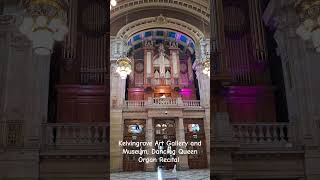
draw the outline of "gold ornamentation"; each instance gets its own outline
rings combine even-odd
[[[160,25],[165,24],[167,24],[167,20],[161,13],[160,16],[156,17],[156,23]]]
[[[27,12],[33,17],[41,16],[45,16],[50,20],[58,16],[62,16],[65,18],[66,18],[66,14],[68,7],[66,3],[65,4],[63,0],[25,0],[23,4],[26,8]]]
[[[302,22],[296,30],[296,32],[303,40],[312,42],[314,47],[316,51],[320,53],[320,0],[299,0],[295,5],[295,7],[301,18]]]
[[[210,58],[207,57],[203,60],[202,65],[203,69],[203,73],[210,77]]]
[[[126,78],[132,71],[132,61],[127,57],[122,57],[117,60],[117,65],[116,72],[120,75],[121,79],[126,79]]]

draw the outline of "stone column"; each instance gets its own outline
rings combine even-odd
[[[41,125],[43,123],[47,123],[48,96],[49,92],[49,84],[50,62],[50,55],[45,56],[41,56],[33,53],[32,59],[30,65],[31,65],[30,70],[30,89],[28,93],[30,95],[29,97],[32,103],[30,111],[31,111],[30,118],[28,123],[26,123],[26,139],[28,146],[33,147],[37,147],[41,139],[41,130],[42,132]]]
[[[210,124],[210,107],[206,107],[205,110],[204,127],[205,133],[206,143],[206,147],[207,159],[208,167],[210,167],[210,129],[211,131]]]
[[[119,75],[116,71],[116,66],[115,64],[111,64],[111,68],[110,83],[111,84],[110,89],[110,100],[114,99],[118,100],[117,101],[116,105],[118,109],[118,107],[122,107],[123,103],[125,99],[126,83],[126,79],[121,79]],[[112,101],[111,104],[113,104]]]
[[[36,55],[36,59],[38,64],[39,87],[40,93],[39,92],[40,97],[41,109],[41,119],[42,123],[46,123],[48,118],[47,116],[48,106],[49,87],[50,75],[50,64],[51,60],[50,55],[46,56],[40,56]]]
[[[188,160],[188,155],[179,155],[178,152],[179,149],[187,149],[187,147],[183,147],[179,146],[178,148],[177,146],[177,157],[179,157],[179,162],[177,164],[177,168],[180,170],[184,170],[189,169]],[[182,117],[179,117],[178,121],[177,132],[177,140],[181,142],[185,142],[185,133],[183,119]]]
[[[144,51],[144,77],[146,81],[143,83],[148,84],[152,83],[151,82],[151,79],[153,76],[154,75],[152,63],[153,51],[154,47],[153,46],[153,42],[151,41],[147,41],[145,42]]]
[[[152,118],[148,118],[146,122],[146,142],[152,142],[153,145],[155,141],[154,138],[154,133],[153,120]],[[155,171],[155,162],[149,162],[151,163],[146,163],[145,166],[145,170],[148,171]],[[145,156],[147,157],[145,158],[156,158],[154,157],[156,156],[151,154],[151,149],[155,147],[149,147],[148,145],[147,149],[149,154]]]
[[[0,134],[4,141],[4,146],[9,145],[17,150],[3,151],[0,160],[0,177],[5,177],[8,179],[39,179],[39,151],[41,123],[40,116],[40,108],[41,104],[38,85],[40,81],[38,71],[39,73],[39,66],[36,66],[36,60],[32,55],[31,42],[23,35],[19,33],[16,24],[16,19],[14,16],[6,15],[0,15],[0,62],[0,119],[6,123],[5,126],[9,124],[13,127],[9,129],[4,134]],[[9,134],[17,134],[14,141],[8,143],[6,139]],[[19,152],[24,152],[23,154]]]
[[[224,112],[220,112],[219,114],[218,112],[211,116],[214,116],[214,122],[212,138],[211,140],[212,146],[211,145],[213,152],[211,158],[211,162],[213,162],[210,167],[213,171],[213,175],[216,175],[219,179],[226,180],[231,180],[233,171],[232,152],[238,149],[239,147],[239,143],[233,140],[232,135],[232,128],[230,122],[228,113]]]
[[[110,171],[113,172],[118,172],[123,170],[123,160],[122,147],[119,147],[119,141],[123,140],[123,135],[124,123],[122,113],[122,109],[113,109],[113,107],[110,111]]]
[[[275,25],[277,29],[274,37],[278,46],[277,52],[281,57],[283,67],[284,77],[286,88],[286,96],[288,108],[289,121],[294,123],[298,128],[296,132],[296,142],[303,145],[305,150],[305,158],[304,163],[306,180],[320,179],[320,167],[314,165],[320,163],[320,154],[318,150],[320,143],[318,137],[318,125],[316,124],[316,120],[313,116],[317,115],[319,111],[319,84],[318,68],[320,64],[319,61],[320,54],[316,52],[314,48],[300,38],[296,33],[297,24],[301,24],[299,16],[296,12],[291,1],[285,6],[282,1],[270,1],[272,2],[268,7],[269,10],[264,15],[265,23],[276,23],[267,25]],[[282,9],[286,9],[286,13],[278,14]]]
[[[5,90],[6,87],[4,82],[6,81],[7,73],[8,60],[9,50],[8,46],[9,36],[10,34],[5,31],[1,30],[4,28],[1,26],[0,27],[0,60],[1,58],[0,65],[0,123],[1,123],[5,120],[5,113],[4,115],[5,108],[4,104],[5,104],[4,100]],[[0,133],[0,137],[5,137],[4,136],[1,131]],[[0,138],[0,147],[2,144],[2,142]],[[1,128],[1,124],[0,124],[0,128]]]
[[[172,84],[176,85],[176,81],[177,83],[179,82],[180,74],[180,61],[178,44],[175,42],[171,42],[170,45],[170,49],[169,47],[170,52],[171,64],[171,74],[172,74],[171,78]]]
[[[188,55],[187,60],[188,65],[188,69],[189,81],[192,81],[193,83],[194,80],[192,68],[192,60],[190,55]]]
[[[122,171],[123,169],[123,160],[122,147],[119,147],[119,141],[123,140],[124,128],[124,123],[122,107],[125,97],[125,87],[126,81],[125,79],[121,79],[120,77],[115,71],[116,66],[113,63],[111,73],[111,90],[110,88],[111,97],[115,99],[117,101],[116,105],[111,107],[110,112],[110,170],[111,172],[115,172]]]
[[[194,63],[193,67],[195,71],[196,69],[196,77],[198,81],[198,85],[200,93],[200,98],[202,107],[203,106],[210,106],[210,80],[208,76],[202,73],[201,63],[200,60],[198,60]]]

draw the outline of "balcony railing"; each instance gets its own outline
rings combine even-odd
[[[178,101],[177,99],[169,98],[153,98],[152,101],[152,105],[159,106],[168,106],[172,105],[176,106],[178,105]]]
[[[145,105],[145,101],[143,100],[129,100],[131,101],[126,101],[124,102],[124,106],[127,108],[143,108]]]
[[[200,108],[202,107],[200,101],[201,100],[183,100],[180,98],[175,99],[173,98],[150,98],[150,99],[143,101],[145,100],[128,100],[124,101],[124,108],[129,109],[142,109],[148,107],[157,107],[161,106],[172,107],[176,107],[193,108]]]
[[[99,148],[103,149],[107,148],[107,141],[108,143],[107,134],[108,125],[105,123],[49,123],[43,125],[43,130],[42,143],[43,147],[48,149],[52,148],[57,149],[91,149],[91,148],[95,149]]]
[[[290,132],[294,129],[292,129],[290,124],[288,123],[275,123],[273,124],[232,124],[233,136],[234,139],[240,142],[240,144],[253,144],[258,145],[256,144],[261,144],[267,145],[265,144],[280,145],[290,145],[293,141],[293,137],[291,136],[292,132]]]
[[[198,100],[183,100],[184,107],[201,107],[200,101]]]

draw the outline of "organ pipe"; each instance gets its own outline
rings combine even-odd
[[[265,34],[263,24],[261,19],[262,13],[261,5],[259,0],[248,0],[249,6],[250,21],[251,27],[251,33],[253,37],[252,40],[253,47],[256,49],[253,49],[254,55],[254,61],[255,63],[259,63],[263,66],[267,63],[268,59],[267,51],[266,49],[266,45]],[[269,77],[268,70],[265,70],[267,71],[257,73],[255,77],[256,77],[256,83],[265,83],[269,81]]]
[[[223,11],[223,7],[222,0],[213,0],[213,5],[210,7],[214,7],[216,8],[212,9],[212,23],[210,24],[214,24],[214,28],[212,28],[212,34],[215,40],[215,49],[212,50],[211,53],[216,55],[211,57],[218,58],[214,60],[217,61],[218,67],[218,69],[216,69],[217,73],[225,73],[227,69],[227,64],[225,58],[225,35],[224,30]],[[218,55],[217,56],[218,53],[222,53]],[[217,52],[220,51],[222,52]]]
[[[79,47],[81,52],[80,63],[81,61],[80,68],[80,78],[81,84],[91,84],[100,85],[104,84],[106,79],[107,73],[107,51],[108,51],[107,46],[107,36],[108,35],[104,34],[100,36],[97,34],[103,32],[104,20],[105,17],[101,16],[101,13],[103,10],[98,3],[92,3],[87,7],[85,12],[82,16],[82,22],[87,28],[88,26],[91,33],[97,33],[96,37],[85,33],[81,33],[81,47]]]
[[[77,11],[78,1],[76,0],[69,0],[70,7],[68,11],[68,17],[69,21],[67,22],[69,29],[69,33],[66,35],[65,40],[63,46],[62,52],[63,56],[63,59],[69,60],[73,60],[75,58],[76,54],[77,35]]]

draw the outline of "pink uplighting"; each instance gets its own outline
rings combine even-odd
[[[180,95],[185,96],[190,96],[192,94],[192,90],[188,88],[184,88],[180,90]]]

